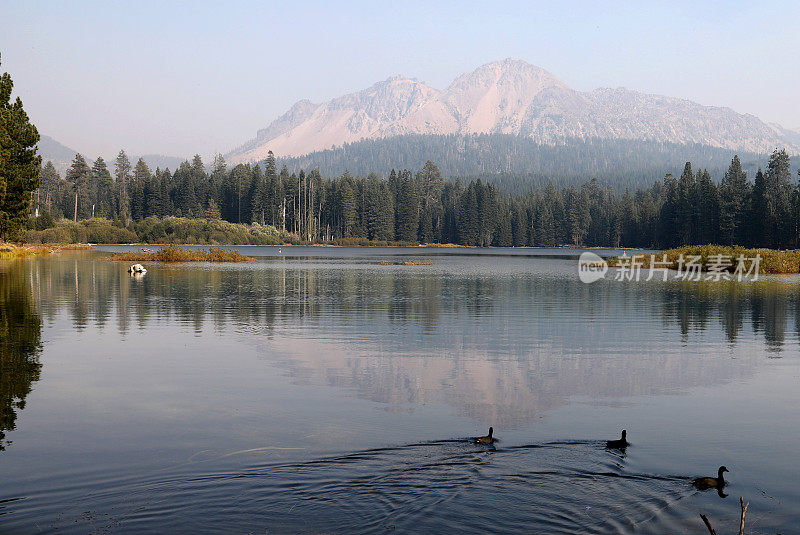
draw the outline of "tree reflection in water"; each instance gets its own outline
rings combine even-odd
[[[27,395],[31,392],[33,383],[39,380],[41,365],[38,358],[41,347],[41,318],[37,311],[31,288],[30,280],[25,277],[26,261],[9,261],[0,265],[0,451],[4,450],[8,442],[6,433],[16,428],[17,412],[24,409]]]

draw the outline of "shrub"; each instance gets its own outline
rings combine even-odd
[[[183,262],[241,262],[252,261],[255,259],[241,255],[238,251],[234,251],[215,247],[209,248],[208,250],[202,249],[191,250],[175,245],[170,245],[153,252],[142,251],[119,253],[112,254],[109,258],[113,260],[142,262],[145,261],[150,261],[174,263]]]
[[[34,219],[34,229],[40,231],[48,229],[53,227],[56,225],[56,221],[48,211],[43,211],[40,215]]]
[[[74,243],[72,240],[72,234],[69,229],[63,226],[59,226],[41,231],[41,238],[39,241],[42,243]]]

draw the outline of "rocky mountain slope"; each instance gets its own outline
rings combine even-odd
[[[461,134],[494,133],[529,136],[541,143],[556,144],[567,138],[632,139],[679,143],[699,143],[715,147],[761,153],[770,152],[777,147],[784,147],[793,153],[800,153],[800,134],[773,124],[768,124],[751,115],[737,113],[729,108],[705,106],[686,100],[642,93],[621,88],[582,92],[574,90],[548,71],[522,61],[509,59],[487,64],[457,78],[445,90],[438,90],[413,79],[393,77],[362,91],[342,96],[320,104],[302,100],[266,128],[259,131],[256,137],[228,155],[227,159],[235,163],[262,160],[270,149],[278,156],[296,156],[356,141],[407,134]]]

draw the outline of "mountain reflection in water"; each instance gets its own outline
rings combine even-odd
[[[176,321],[199,331],[210,328],[217,332],[233,331],[280,353],[282,364],[298,382],[318,381],[329,385],[354,389],[361,398],[387,403],[417,403],[444,398],[462,414],[503,427],[517,426],[577,395],[625,397],[679,392],[687,388],[726,382],[752,372],[753,352],[745,352],[734,367],[728,359],[704,357],[665,344],[676,327],[685,343],[704,344],[691,337],[706,330],[710,321],[719,323],[734,355],[739,332],[748,328],[763,337],[765,350],[779,358],[788,330],[800,331],[798,286],[779,279],[748,284],[726,283],[635,283],[603,282],[589,286],[579,283],[570,271],[552,272],[552,262],[522,272],[517,264],[498,268],[490,261],[464,274],[448,269],[423,269],[341,261],[321,262],[316,258],[259,262],[255,265],[211,267],[164,266],[153,269],[142,279],[131,278],[115,263],[87,261],[78,254],[73,260],[29,262],[4,275],[16,283],[4,285],[14,306],[7,313],[20,315],[18,337],[38,335],[36,311],[30,307],[33,294],[44,318],[54,318],[64,309],[78,331],[92,325],[102,329],[112,322],[121,335],[154,324]],[[32,357],[39,338],[25,341],[25,350]]]

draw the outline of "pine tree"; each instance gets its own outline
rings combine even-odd
[[[346,237],[354,237],[357,223],[358,209],[356,201],[356,193],[353,180],[349,173],[345,170],[345,174],[339,179],[339,186],[338,190],[339,198],[340,228],[341,236]]]
[[[538,209],[535,226],[537,236],[536,245],[550,247],[561,245],[564,241],[564,204],[563,195],[557,190],[552,182],[548,182],[542,192],[538,202]]]
[[[577,191],[574,186],[567,189],[566,199],[566,203],[568,218],[567,222],[569,237],[573,245],[577,247],[583,246],[586,237],[588,233],[591,218],[589,210],[589,199],[585,190]]]
[[[280,179],[277,173],[276,161],[273,152],[269,151],[265,164],[264,175],[264,181],[265,187],[262,191],[261,196],[261,202],[264,208],[265,214],[265,220],[277,228],[280,226],[280,211],[282,204],[283,192],[280,183]]]
[[[720,206],[719,229],[721,243],[728,245],[741,245],[745,244],[746,234],[747,200],[750,194],[750,186],[748,182],[746,173],[742,168],[738,155],[735,155],[721,182],[719,190],[720,198]]]
[[[399,190],[396,197],[395,208],[395,233],[397,241],[410,242],[418,242],[419,209],[419,199],[415,185],[410,171],[405,170],[400,173],[398,178],[399,184]]]
[[[791,230],[794,226],[792,214],[792,189],[789,157],[785,150],[776,150],[771,154],[766,173],[762,173],[761,169],[757,171],[752,194],[751,219],[751,231],[752,243],[758,246],[772,248],[792,246],[796,239]]]
[[[287,191],[287,187],[291,186],[293,182],[290,178],[287,166],[283,165],[276,182],[275,193],[274,199],[276,208],[276,215],[281,227],[282,231],[286,231],[287,225],[287,210],[288,202],[287,198],[291,194]]]
[[[794,187],[792,199],[793,219],[793,225],[792,229],[793,243],[791,247],[797,248],[800,243],[800,170],[798,170],[798,184]]]
[[[238,211],[238,185],[235,177],[227,172],[227,166],[225,161],[221,154],[215,154],[212,164],[212,170],[208,178],[208,198],[213,198],[219,207],[222,219],[232,222],[236,222]],[[193,170],[194,182],[197,183],[206,179],[201,178],[197,170],[197,166],[193,164]],[[205,202],[201,197],[201,202]]]
[[[512,245],[515,247],[520,247],[525,246],[528,242],[528,233],[527,216],[526,211],[520,200],[514,202],[511,209],[511,217]]]
[[[615,247],[626,246],[636,246],[641,242],[637,230],[641,228],[637,219],[638,213],[636,203],[633,197],[628,189],[626,189],[622,198],[619,203],[619,209],[617,219],[618,228],[615,229],[614,238],[611,245]]]
[[[537,205],[535,219],[535,237],[533,245],[539,246],[550,247],[558,245],[557,230],[557,226],[548,202],[541,200]]]
[[[777,148],[770,157],[765,176],[766,191],[771,199],[771,205],[774,212],[774,219],[771,223],[772,247],[788,248],[793,243],[795,237],[792,233],[792,213],[791,200],[792,190],[790,164],[790,159],[784,148],[778,152]]]
[[[697,205],[697,197],[696,178],[692,171],[692,167],[690,162],[686,162],[684,170],[678,182],[677,187],[678,198],[676,220],[677,234],[678,242],[682,244],[693,244],[697,242],[697,224],[699,217],[699,213]]]
[[[367,219],[366,223],[367,237],[371,240],[376,240],[389,241],[393,239],[394,233],[394,210],[392,197],[387,183],[381,180],[376,175],[372,174],[367,181],[367,190],[366,201],[367,205],[366,214]]]
[[[679,244],[680,240],[679,234],[681,227],[680,222],[679,207],[681,200],[677,181],[671,174],[667,174],[664,178],[662,190],[662,195],[661,206],[658,221],[659,226],[658,233],[660,246],[666,248],[672,247]]]
[[[13,233],[20,229],[31,207],[31,194],[39,185],[39,174],[41,163],[41,157],[37,155],[36,146],[39,140],[39,135],[35,126],[31,124],[19,97],[12,103],[11,98],[13,83],[9,74],[5,71],[0,77],[0,242],[4,241]]]
[[[67,182],[71,185],[72,193],[74,197],[74,204],[72,213],[73,221],[90,217],[91,213],[89,187],[89,183],[91,171],[84,157],[80,154],[76,154],[70,167],[67,172],[65,177]]]
[[[175,186],[173,202],[177,215],[189,217],[193,208],[198,203],[196,192],[193,186],[191,164],[187,161],[183,161],[175,172],[172,180]]]
[[[436,241],[436,237],[441,234],[441,194],[443,187],[443,181],[439,169],[432,161],[428,160],[416,176],[418,191],[420,192],[419,239],[423,242],[431,242]]]
[[[139,158],[134,168],[133,177],[128,183],[128,196],[130,200],[130,204],[131,218],[137,221],[143,219],[147,216],[147,205],[145,189],[148,189],[148,184],[151,178],[151,172],[145,161],[141,158]]]
[[[98,156],[92,167],[90,178],[90,191],[91,203],[93,207],[93,215],[111,218],[113,215],[113,208],[112,204],[113,194],[113,181],[111,175],[103,158]]]
[[[252,223],[258,223],[263,225],[265,222],[265,211],[266,209],[264,201],[266,188],[267,188],[260,165],[255,164],[251,172],[251,178],[250,183],[246,197],[248,201],[247,205],[248,207],[245,217],[245,221]]]
[[[207,205],[203,213],[203,217],[206,219],[215,220],[221,219],[221,213],[219,207],[212,197],[207,203]]]
[[[750,244],[762,247],[772,247],[772,237],[771,230],[774,225],[775,213],[769,193],[767,190],[765,177],[760,167],[756,174],[752,194],[750,220],[749,228]]]
[[[58,208],[62,179],[50,160],[42,168],[40,174],[40,188],[39,202],[40,210],[46,211],[55,217],[55,213],[60,212]],[[54,213],[54,207],[56,210]]]
[[[114,176],[116,181],[115,185],[116,195],[116,210],[120,217],[126,222],[130,219],[130,202],[128,194],[128,183],[131,179],[130,172],[132,167],[128,158],[124,150],[120,150],[116,159]]]
[[[250,222],[250,217],[251,203],[247,194],[251,187],[252,178],[252,171],[249,165],[243,164],[237,164],[230,173],[235,190],[234,200],[233,204],[235,207],[235,219],[231,220],[237,223]]]
[[[172,203],[170,192],[170,186],[173,180],[169,169],[168,168],[160,173],[158,187],[159,185],[159,199],[157,215],[161,218],[171,215],[174,211],[174,207]]]
[[[458,242],[464,245],[475,246],[480,244],[481,233],[478,195],[477,191],[478,187],[476,181],[471,181],[468,185],[460,201],[457,221],[458,237]]]
[[[157,216],[158,214],[160,202],[159,197],[160,192],[159,181],[160,169],[157,167],[154,174],[150,174],[148,178],[145,179],[143,187],[144,197],[144,201],[143,218],[147,218],[153,216]]]
[[[445,184],[442,195],[443,215],[442,222],[441,243],[456,243],[458,239],[458,225],[457,221],[460,197],[463,193],[463,188],[460,180],[456,179],[454,183]],[[393,199],[396,199],[396,195],[394,195]]]
[[[492,245],[499,247],[509,247],[513,246],[512,212],[504,209],[499,220],[497,229],[493,241]]]
[[[297,196],[295,200],[295,216],[296,232],[301,239],[305,239],[305,209],[304,209],[306,194],[306,176],[304,170],[300,169],[296,182],[297,188]],[[364,205],[363,204],[357,202],[357,208]]]
[[[501,209],[499,196],[499,192],[493,184],[489,183],[483,183],[479,178],[476,182],[476,189],[478,205],[479,223],[480,236],[479,241],[479,246],[489,246],[495,242],[495,237],[499,229],[501,220]]]
[[[696,230],[699,243],[710,244],[718,243],[720,214],[720,204],[719,193],[717,187],[712,180],[708,171],[705,169],[701,175],[698,171],[699,178],[697,183],[699,220],[697,230]]]
[[[314,239],[321,239],[322,233],[322,223],[324,215],[323,210],[326,204],[327,190],[325,183],[318,169],[314,169],[311,174],[312,196],[312,211],[316,219],[314,227]],[[394,220],[392,215],[392,227],[389,239],[393,239],[394,231]]]
[[[200,155],[196,154],[192,160],[189,171],[189,183],[193,190],[193,194],[187,198],[190,203],[187,210],[186,216],[197,216],[201,214],[208,199],[210,199],[216,193],[210,188],[211,184]],[[222,163],[224,166],[224,159]]]

